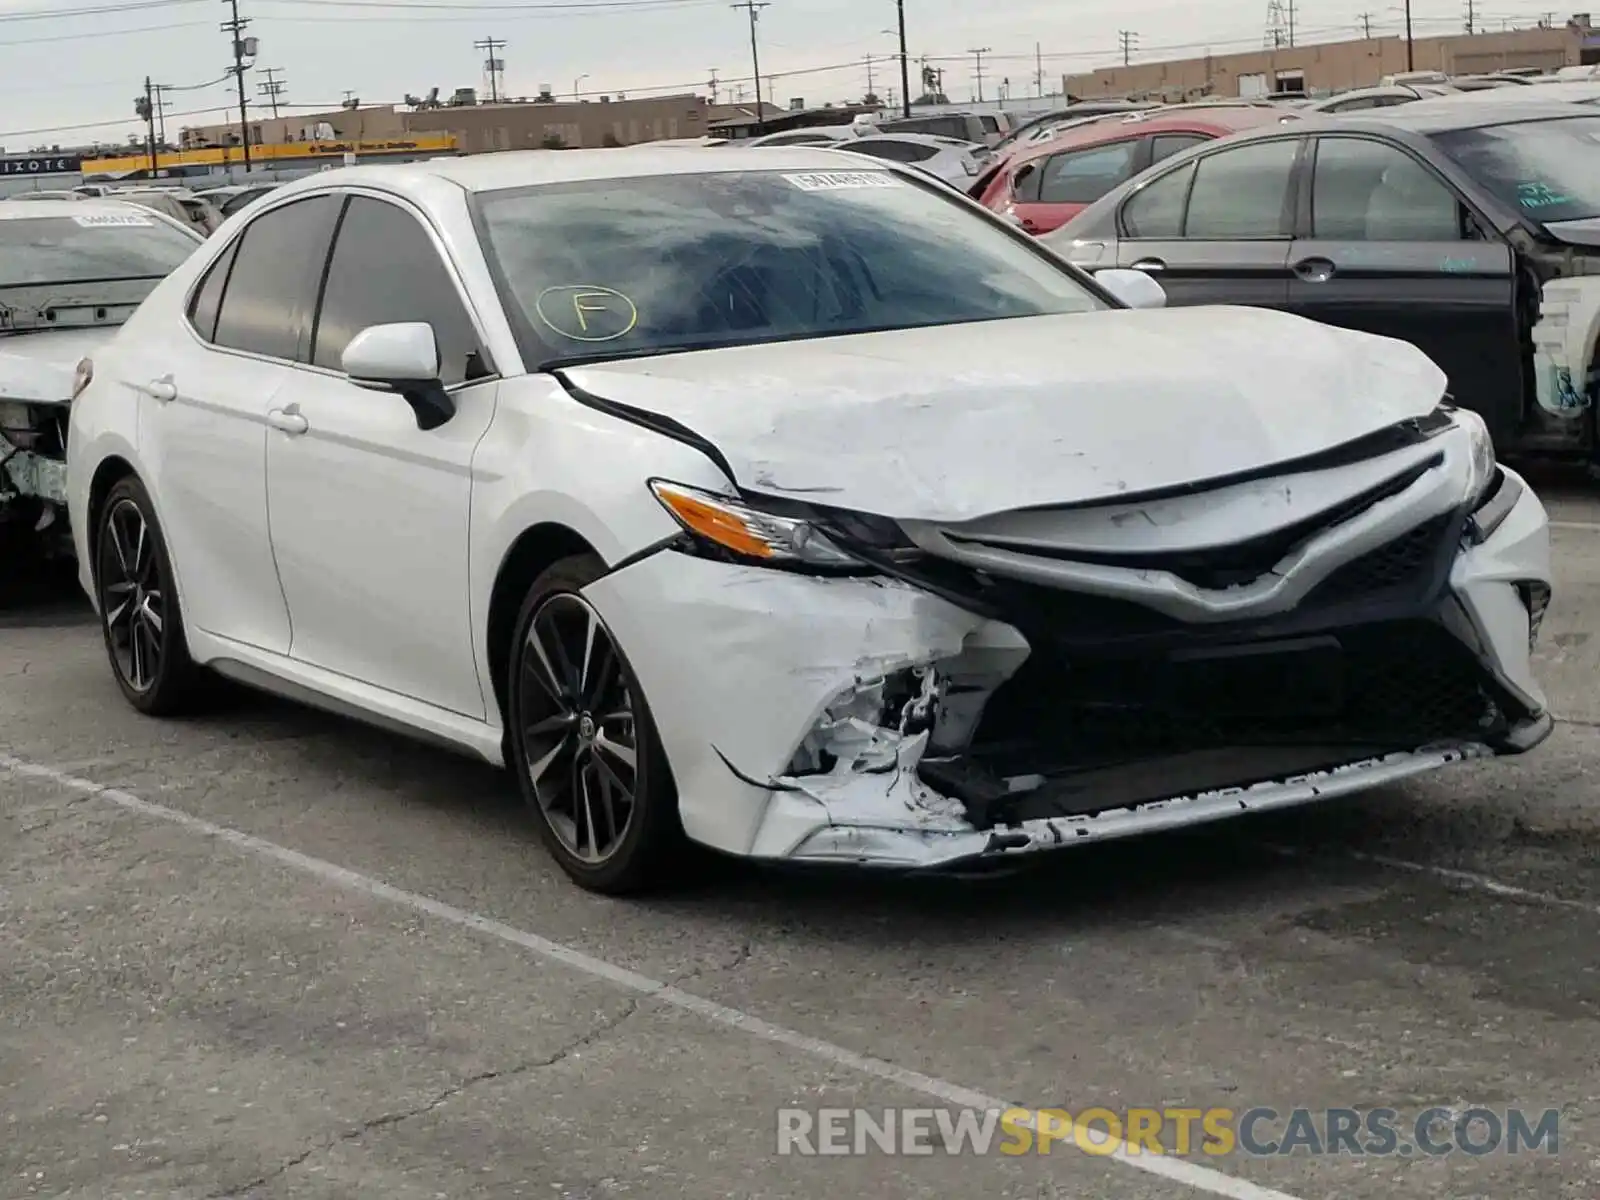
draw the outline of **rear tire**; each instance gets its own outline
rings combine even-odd
[[[99,517],[95,540],[94,579],[102,632],[115,679],[126,700],[137,710],[151,716],[176,715],[189,709],[200,691],[201,671],[190,657],[174,574],[162,531],[144,485],[131,475],[114,484],[107,495]]]
[[[587,554],[559,560],[532,583],[516,622],[506,684],[509,760],[545,845],[567,875],[585,890],[614,895],[637,893],[666,883],[680,872],[692,851],[681,827],[677,794],[648,704],[621,647],[581,590],[605,574],[604,563]]]

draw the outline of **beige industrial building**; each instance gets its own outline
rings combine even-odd
[[[406,138],[429,134],[452,134],[461,153],[546,147],[585,148],[704,136],[710,121],[707,100],[691,93],[660,97],[569,102],[544,99],[497,103],[446,103],[409,108],[393,105],[345,108],[329,112],[263,118],[254,116],[249,124],[251,145],[320,141],[403,142]],[[183,150],[240,145],[239,125],[235,122],[182,129],[180,146]]]
[[[1600,32],[1590,27],[1588,14],[1577,14],[1565,25],[1442,37],[1414,38],[1409,66],[1405,38],[1392,36],[1215,55],[1168,62],[1139,63],[1064,77],[1065,92],[1076,97],[1122,97],[1179,100],[1207,96],[1234,97],[1299,91],[1315,95],[1380,84],[1384,77],[1412,70],[1464,75],[1527,67],[1548,71],[1600,60]]]

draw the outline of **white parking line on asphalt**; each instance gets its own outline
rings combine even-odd
[[[1548,524],[1551,529],[1600,532],[1600,523],[1572,521],[1549,520]]]
[[[749,1035],[957,1107],[1000,1110],[1022,1107],[988,1094],[895,1065],[720,1004],[496,920],[385,883],[336,864],[42,764],[0,753],[0,769],[17,776],[43,781],[114,804],[127,811],[166,822],[225,843],[244,852],[285,865],[324,882],[393,903],[519,947],[535,955]],[[1129,1152],[1127,1144],[1090,1129],[1088,1137],[1100,1147],[1115,1146],[1110,1153],[1095,1155],[1210,1195],[1236,1200],[1299,1200],[1293,1195],[1257,1185],[1185,1159]]]
[[[1336,852],[1335,856],[1417,874],[1423,874],[1506,898],[1516,899],[1600,916],[1600,904],[1572,899],[1503,883],[1488,876],[1464,870],[1414,862],[1385,855],[1348,850]],[[1316,853],[1277,844],[1262,843],[1264,849],[1284,857],[1315,861]]]

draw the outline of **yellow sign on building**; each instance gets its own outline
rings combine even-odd
[[[252,165],[297,165],[308,160],[333,159],[342,160],[346,154],[353,154],[358,158],[457,153],[457,140],[454,134],[420,134],[396,139],[312,141],[251,145],[250,150]],[[157,152],[156,161],[158,169],[242,165],[244,152],[238,145]],[[150,169],[150,156],[146,151],[112,157],[82,160],[82,171],[86,174],[120,174]]]

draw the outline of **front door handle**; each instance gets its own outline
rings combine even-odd
[[[165,403],[175,400],[177,396],[177,390],[172,375],[168,374],[139,387],[138,390],[158,401]]]
[[[306,433],[309,428],[309,421],[293,406],[283,409],[277,408],[270,410],[267,415],[268,422],[273,427],[287,434],[298,435]]]
[[[1166,265],[1161,259],[1147,258],[1136,261],[1131,264],[1131,269],[1154,273],[1163,271]]]
[[[1336,268],[1332,261],[1324,258],[1308,258],[1293,265],[1292,269],[1296,276],[1305,282],[1318,283],[1328,282],[1335,274]]]

